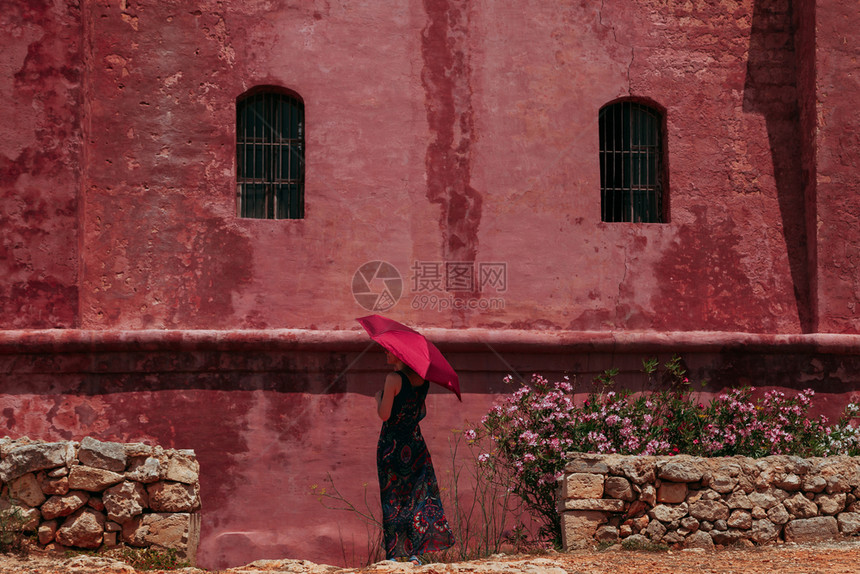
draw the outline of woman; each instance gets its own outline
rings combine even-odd
[[[377,462],[383,514],[383,530],[386,558],[392,560],[406,556],[415,564],[419,563],[417,556],[451,547],[454,543],[453,534],[444,515],[437,482],[430,455],[422,436],[418,423],[426,414],[425,398],[430,384],[392,353],[387,352],[387,362],[396,369],[387,375],[384,389],[376,394],[378,413],[383,422],[377,449]]]

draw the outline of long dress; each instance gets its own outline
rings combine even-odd
[[[404,373],[398,372],[402,381],[401,389],[395,397],[389,419],[383,423],[377,450],[377,463],[383,515],[383,529],[386,558],[407,557],[445,549],[454,545],[454,537],[443,511],[438,485],[430,455],[421,433],[418,422],[426,415],[425,399],[430,384],[426,381],[420,387],[413,387]]]

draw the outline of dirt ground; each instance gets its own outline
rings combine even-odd
[[[802,574],[860,574],[860,539],[841,542],[810,545],[787,544],[742,550],[732,549],[708,551],[674,551],[652,552],[619,550],[587,551],[533,555],[503,556],[499,555],[486,559],[459,563],[416,566],[406,563],[378,563],[362,569],[336,567],[297,560],[276,560],[260,561],[220,572],[227,574],[350,574],[399,574],[403,573],[430,574],[677,574],[685,573],[708,574],[762,574],[779,573]],[[103,558],[82,555],[70,558],[62,557],[30,556],[22,558],[11,556],[0,556],[0,574],[139,574],[127,564]],[[207,574],[204,569],[184,568],[173,572],[185,574]]]

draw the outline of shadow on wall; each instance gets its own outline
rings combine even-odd
[[[744,93],[743,108],[745,112],[761,113],[765,118],[781,217],[801,330],[806,333],[814,330],[811,308],[804,192],[801,164],[801,135],[799,117],[797,75],[791,0],[755,0]]]

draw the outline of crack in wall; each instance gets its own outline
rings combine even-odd
[[[598,9],[598,21],[599,25],[611,31],[614,42],[621,46],[626,46],[618,40],[617,33],[614,26],[603,23],[603,9],[605,4],[605,0],[601,0],[600,6]],[[632,95],[632,88],[631,71],[635,58],[635,50],[634,46],[630,45],[630,60],[627,66],[626,74],[628,87],[627,90],[628,95]]]
[[[631,56],[630,61],[627,67],[627,72],[628,94],[632,96],[632,88],[631,71],[635,58],[635,50],[633,46],[630,46]]]

